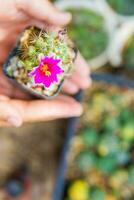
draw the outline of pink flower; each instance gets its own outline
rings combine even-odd
[[[52,83],[57,82],[58,82],[58,78],[57,76],[62,73],[64,72],[64,70],[60,68],[59,63],[62,61],[59,59],[57,59],[52,56],[53,57],[43,56],[41,59],[41,60],[38,66],[33,68],[31,72],[30,71],[29,76],[33,76],[34,77],[34,81],[36,85],[37,84],[43,83],[45,87],[50,87]]]

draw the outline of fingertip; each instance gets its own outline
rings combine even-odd
[[[74,74],[70,79],[71,82],[78,87],[79,91],[81,89],[88,89],[86,88],[90,87],[91,83],[91,79],[87,76],[83,77],[84,76],[79,76],[76,74]]]
[[[62,91],[69,94],[74,94],[78,92],[79,90],[78,86],[70,80],[68,80],[66,79],[62,88]]]
[[[89,88],[92,84],[92,79],[89,75]]]
[[[53,18],[52,20],[52,16],[51,14],[51,19],[54,24],[57,25],[64,26],[68,24],[71,20],[72,19],[72,15],[68,12],[57,11],[57,15],[56,12],[54,16],[53,14]]]
[[[75,108],[74,113],[72,111],[73,116],[79,117],[78,116],[82,115],[83,111],[83,109],[80,103],[75,103],[74,110]]]
[[[79,89],[76,85],[76,87],[71,88],[70,91],[67,92],[72,95],[76,94],[79,90]]]
[[[16,127],[20,127],[22,124],[22,119],[20,117],[14,116],[9,116],[7,120],[7,122],[8,122],[12,125]]]
[[[88,64],[81,54],[78,52],[76,60],[75,61],[76,69],[80,74],[82,72],[83,77],[85,75],[89,75],[90,73],[90,69]]]
[[[61,101],[60,106],[61,111],[60,109],[60,111],[63,113],[64,117],[76,117],[80,116],[83,112],[83,108],[82,105],[73,98],[69,96],[68,96],[61,95],[57,97],[57,101],[58,99],[60,103]]]
[[[69,106],[70,112],[69,112],[71,117],[80,116],[83,112],[83,108],[81,104],[73,98],[72,97],[68,97],[70,98],[70,105]]]
[[[65,22],[68,23],[72,20],[72,14],[68,12],[63,12]]]
[[[86,77],[84,81],[81,89],[86,89],[90,87],[92,83],[92,81],[90,77],[87,77],[87,79]]]
[[[0,99],[1,101],[5,101],[9,100],[9,97],[4,95],[0,95]]]

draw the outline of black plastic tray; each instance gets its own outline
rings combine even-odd
[[[54,190],[53,192],[53,196],[52,200],[61,200],[63,195],[65,183],[65,174],[67,166],[67,158],[68,152],[70,148],[70,144],[72,139],[74,135],[76,130],[76,126],[78,122],[78,120],[79,118],[74,117],[69,119],[67,124],[65,141],[63,145],[63,149],[62,151],[60,163],[57,175],[57,177]],[[82,101],[83,93],[81,90],[75,97],[76,100],[80,102]]]
[[[67,167],[67,156],[69,152],[70,148],[70,144],[71,140],[75,134],[76,133],[76,129],[78,122],[78,118],[70,118],[68,122],[67,131],[66,135],[65,142],[61,158],[61,160],[58,173],[53,195],[53,199],[51,200],[62,200],[63,198],[64,191],[65,187],[65,175]],[[115,75],[108,73],[92,73],[91,76],[94,82],[95,81],[102,81],[108,84],[116,85],[120,87],[122,87],[134,89],[134,80],[131,80],[127,79],[123,76]],[[76,99],[81,102],[83,98],[83,92],[81,91],[76,95]]]

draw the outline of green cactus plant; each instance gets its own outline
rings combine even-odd
[[[14,78],[18,82],[24,87],[35,94],[38,94],[43,97],[48,96],[52,96],[56,94],[61,84],[65,78],[71,71],[73,68],[73,62],[75,58],[75,52],[73,47],[73,43],[67,38],[66,30],[62,30],[57,33],[41,30],[35,27],[32,27],[25,29],[20,38],[15,51],[15,55],[11,56],[8,61],[5,65],[5,69],[6,73],[9,77]],[[39,69],[35,71],[36,67]]]
[[[105,29],[105,21],[102,16],[98,14],[98,13],[88,9],[71,9],[71,8],[67,10],[70,11],[72,13],[73,19],[69,26],[68,27],[68,33],[70,37],[76,44],[78,48],[83,55],[87,60],[94,58],[102,53],[105,49],[107,45],[108,41],[108,37],[107,33]]]
[[[124,15],[134,15],[134,1],[132,0],[126,0],[128,1],[124,0],[107,0],[107,1],[112,8],[118,13]]]
[[[134,91],[130,89],[127,90],[123,88],[116,86],[112,85],[108,85],[103,82],[96,83],[96,81],[91,88],[85,94],[84,104],[85,110],[84,115],[81,117],[79,126],[77,130],[77,135],[73,140],[71,150],[70,149],[68,168],[67,172],[66,177],[70,184],[68,190],[71,186],[71,181],[75,182],[79,176],[83,182],[87,184],[90,189],[89,197],[85,200],[101,200],[119,200],[134,199],[134,193],[133,195],[134,185],[133,183],[134,179],[134,168],[133,170],[134,161],[133,156],[134,152],[133,148],[134,136],[133,137],[134,131]],[[75,199],[75,193],[78,188],[73,188],[73,199]],[[68,196],[64,198],[68,200]],[[74,171],[71,173],[72,169]]]
[[[133,54],[134,50],[134,33],[129,39],[123,50],[122,55],[123,59],[122,64],[123,64],[125,68],[130,69],[134,69],[134,58]]]

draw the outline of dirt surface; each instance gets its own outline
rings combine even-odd
[[[62,148],[62,144],[63,144],[67,120],[59,120],[55,121],[46,123],[42,123],[26,124],[20,128],[0,128],[0,184],[2,185],[8,176],[16,169],[20,166],[25,164],[29,171],[33,184],[33,195],[32,199],[43,199],[38,195],[45,194],[45,199],[51,199],[51,195],[53,190],[54,183],[59,162],[60,154]]]

